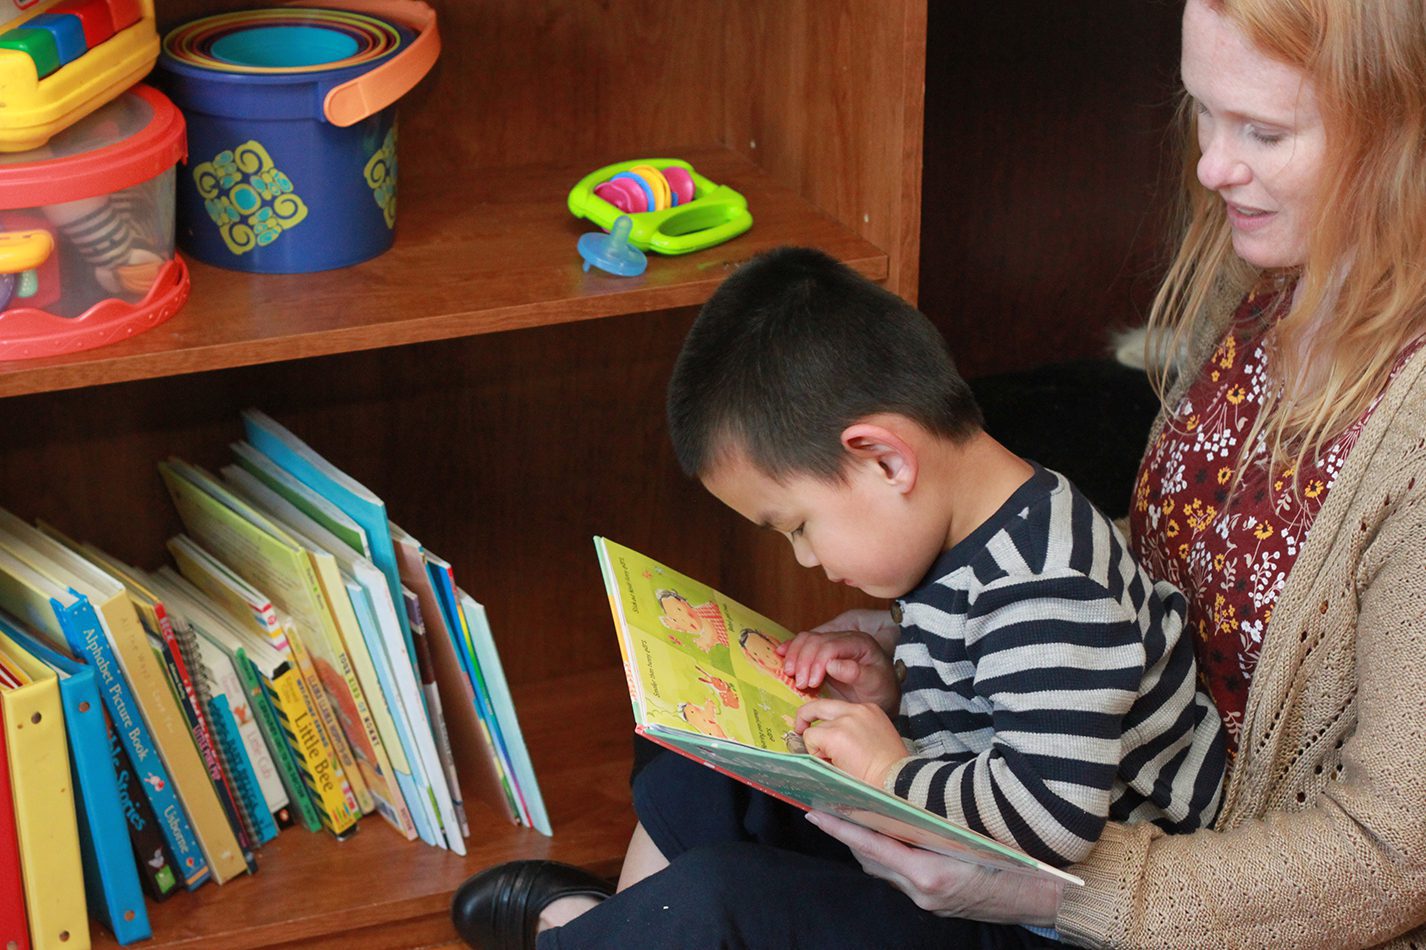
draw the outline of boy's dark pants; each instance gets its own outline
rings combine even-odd
[[[848,948],[1007,948],[1059,946],[1022,928],[939,917],[918,909],[910,899],[884,882],[866,875],[845,847],[807,822],[800,811],[674,753],[656,755],[634,778],[634,806],[640,821],[671,866],[607,900],[566,926],[540,935],[539,950],[562,948],[691,948],[768,948],[772,950]]]

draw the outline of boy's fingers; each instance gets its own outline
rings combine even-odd
[[[824,698],[809,700],[797,709],[795,724],[796,731],[800,733],[815,721],[819,719],[831,719],[836,717],[847,704],[839,700]]]

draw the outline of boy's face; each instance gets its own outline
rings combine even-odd
[[[896,598],[906,593],[918,583],[945,545],[945,532],[916,517],[904,494],[890,486],[874,463],[850,462],[845,482],[828,482],[802,474],[776,481],[738,452],[728,452],[714,469],[704,475],[701,482],[719,500],[754,523],[777,531],[789,539],[798,562],[805,567],[821,566],[830,581],[850,585],[878,598]]]

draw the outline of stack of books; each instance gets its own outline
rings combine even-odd
[[[143,903],[253,872],[262,847],[289,826],[346,837],[373,811],[405,837],[465,855],[467,795],[482,799],[511,821],[550,834],[550,827],[483,606],[457,585],[452,567],[388,519],[384,502],[267,416],[249,409],[231,462],[215,474],[174,457],[157,465],[185,529],[167,542],[171,562],[145,571],[41,522],[32,525],[0,509],[0,922],[0,946],[85,948],[90,915],[126,944],[152,935]]]

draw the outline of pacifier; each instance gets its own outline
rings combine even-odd
[[[628,215],[620,215],[613,223],[609,233],[597,232],[586,233],[579,238],[577,248],[584,261],[583,269],[587,272],[592,265],[617,276],[636,276],[644,272],[648,260],[643,252],[629,243],[629,236],[634,222]]]

